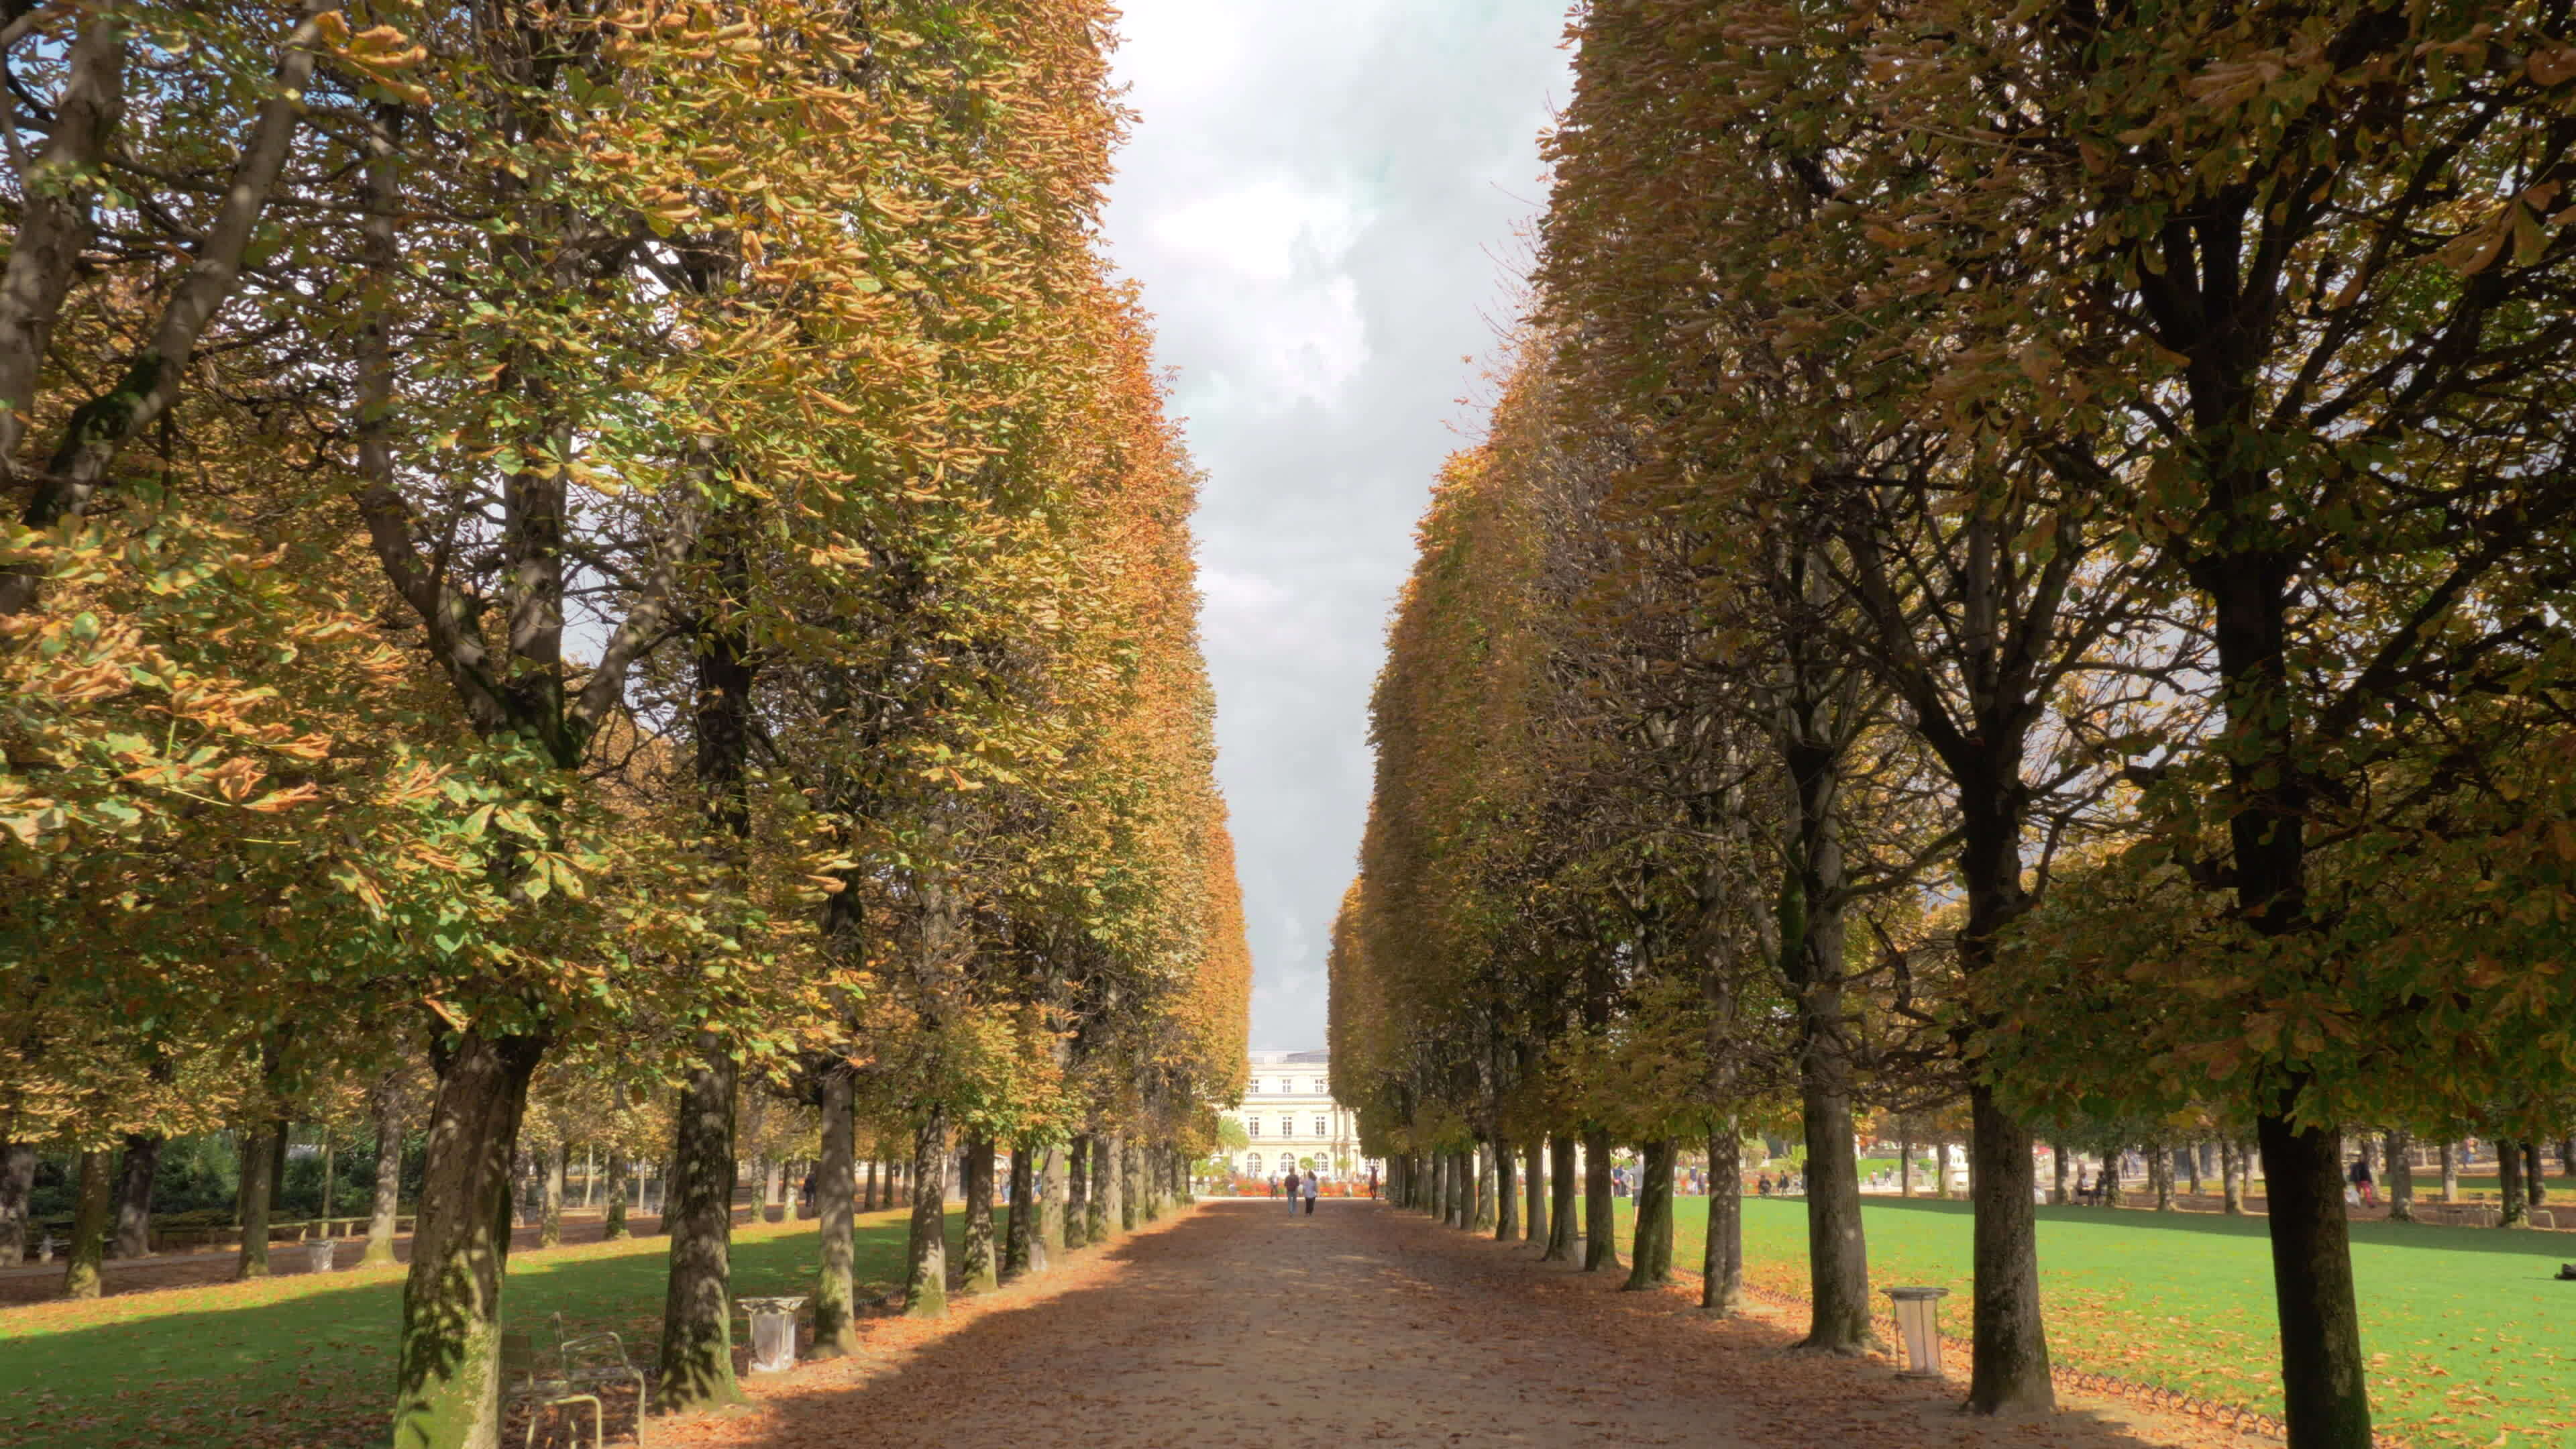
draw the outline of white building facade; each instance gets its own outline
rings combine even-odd
[[[1240,1107],[1220,1109],[1220,1115],[1243,1128],[1245,1145],[1226,1151],[1237,1174],[1258,1180],[1277,1177],[1293,1166],[1301,1172],[1318,1171],[1326,1181],[1360,1181],[1384,1164],[1360,1156],[1356,1116],[1333,1100],[1330,1091],[1329,1054],[1324,1051],[1256,1051],[1249,1054],[1248,1080]]]

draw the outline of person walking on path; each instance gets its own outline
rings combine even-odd
[[[1318,1175],[1310,1174],[1305,1180],[1303,1188],[1304,1198],[1304,1209],[1307,1215],[1313,1215],[1318,1194]]]
[[[2374,1177],[2366,1149],[2355,1161],[2351,1170],[2350,1180],[2364,1207],[2376,1207],[2376,1202]]]
[[[1369,1191],[1371,1200],[1376,1200],[1379,1195],[1379,1173],[1377,1168],[1372,1166],[1369,1171]]]
[[[1291,1167],[1287,1172],[1285,1181],[1287,1197],[1293,1214],[1298,1210],[1299,1176],[1295,1168]]]

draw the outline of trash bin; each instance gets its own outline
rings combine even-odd
[[[1898,1376],[1912,1378],[1943,1378],[1937,1327],[1937,1304],[1950,1290],[1938,1287],[1895,1287],[1884,1290],[1892,1300],[1898,1333],[1904,1348],[1907,1363]]]
[[[738,1300],[750,1322],[752,1357],[750,1371],[756,1373],[776,1373],[791,1370],[796,1364],[796,1313],[808,1299],[803,1296],[745,1298]]]
[[[309,1271],[317,1273],[327,1273],[335,1270],[337,1241],[329,1238],[321,1238],[313,1241],[307,1245]]]

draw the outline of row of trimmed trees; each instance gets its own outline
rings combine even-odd
[[[2556,420],[2576,398],[2576,212],[2566,211],[2576,35],[2550,6],[2019,7],[1968,0],[1801,9],[1592,0],[1575,19],[1577,92],[1557,131],[1533,312],[1483,442],[1453,459],[1435,496],[1374,703],[1378,793],[1333,957],[1335,1072],[1375,1152],[1512,1156],[1544,1137],[1639,1147],[1650,1183],[1687,1141],[1727,1180],[1742,1130],[1764,1123],[1806,1143],[1814,1348],[1850,1351],[1872,1336],[1853,1140],[1867,1113],[1964,1108],[1975,1198],[1972,1409],[1992,1413],[2052,1403],[2033,1223],[2035,1141],[2251,1140],[2264,1168],[2292,1443],[2363,1449],[2371,1424],[2344,1218],[2345,1124],[2548,1144],[2573,1118],[2564,955],[2576,910],[2575,481]],[[1712,1213],[1710,1262],[1738,1262],[1725,1212]]]
[[[671,1271],[656,1396],[677,1408],[731,1396],[728,1241],[746,1102],[781,1095],[818,1113],[826,1347],[847,1345],[854,1144],[905,1162],[917,1185],[912,1306],[934,1312],[945,1289],[936,1216],[953,1144],[1030,1163],[1050,1144],[1147,1202],[1161,1163],[1202,1146],[1240,1068],[1248,969],[1213,751],[1187,524],[1197,479],[1163,410],[1144,318],[1096,245],[1101,194],[1124,119],[1107,80],[1108,8],[1090,1],[275,0],[224,6],[96,0],[8,9],[10,250],[0,288],[0,471],[14,519],[0,545],[0,865],[0,1141],[81,1152],[85,1179],[118,1148],[229,1126],[248,1142],[415,1059],[431,1078],[393,1417],[399,1444],[487,1445],[497,1432],[506,1214],[525,1145],[596,1140],[667,1164]]]

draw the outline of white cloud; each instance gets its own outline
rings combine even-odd
[[[1412,531],[1476,370],[1458,359],[1491,350],[1490,318],[1512,307],[1495,258],[1517,257],[1516,231],[1544,196],[1535,136],[1566,87],[1562,0],[1128,0],[1118,71],[1140,116],[1107,216],[1114,257],[1143,282],[1195,455],[1210,477],[1198,519],[1207,648],[1219,698],[1220,776],[1232,808],[1256,970],[1254,1045],[1293,1048],[1323,1044],[1326,972],[1317,953],[1351,873],[1371,775],[1364,710],[1382,651],[1385,610],[1410,565]]]
[[[1359,284],[1342,266],[1363,232],[1363,217],[1350,197],[1334,189],[1302,186],[1285,177],[1272,177],[1184,198],[1144,221],[1142,245],[1132,248],[1131,263],[1147,275],[1169,278],[1170,300],[1157,294],[1157,306],[1180,305],[1222,325],[1218,348],[1205,359],[1207,393],[1192,392],[1193,412],[1202,399],[1221,409],[1273,410],[1303,402],[1333,407],[1360,371],[1369,352]]]
[[[1272,178],[1229,191],[1195,198],[1150,219],[1146,233],[1175,262],[1238,274],[1248,280],[1274,284],[1289,282],[1302,271],[1334,269],[1349,252],[1360,231],[1360,215],[1350,198],[1330,191],[1302,189],[1284,178]]]

